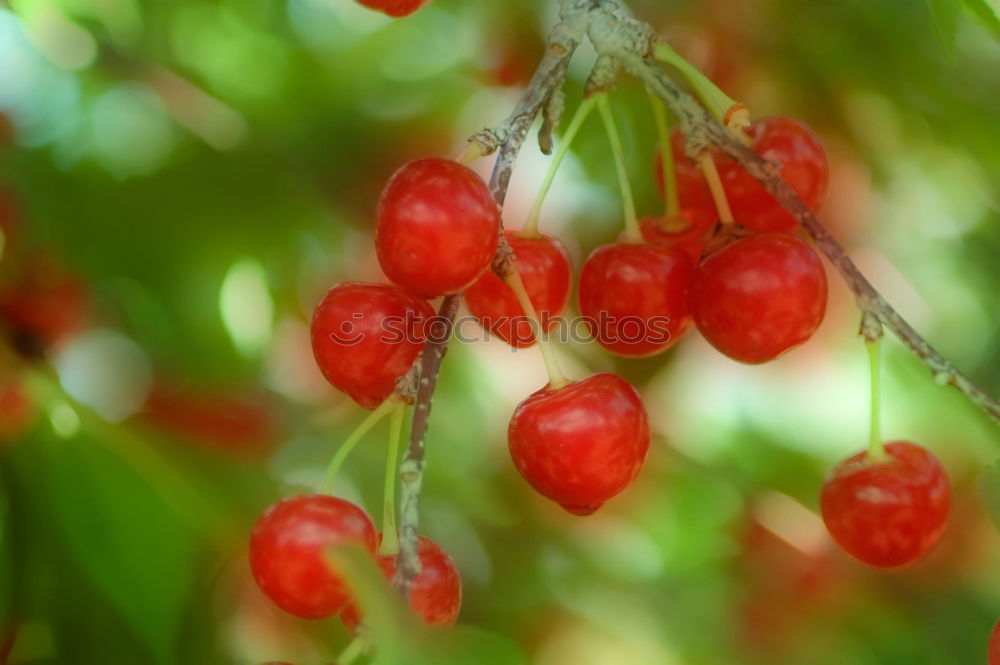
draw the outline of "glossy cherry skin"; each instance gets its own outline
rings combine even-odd
[[[541,234],[535,237],[522,237],[516,232],[506,231],[505,236],[515,255],[516,265],[529,297],[539,317],[543,330],[549,331],[558,324],[558,318],[563,312],[568,300],[571,283],[571,268],[568,254],[560,241],[552,236]],[[532,327],[510,287],[491,270],[487,270],[465,293],[465,299],[471,311],[490,332],[517,348],[528,347],[535,343]]]
[[[422,536],[418,540],[418,555],[421,565],[421,572],[411,582],[409,605],[416,615],[430,626],[453,626],[459,616],[462,600],[462,587],[460,574],[451,557],[436,543]],[[341,613],[340,618],[349,631],[354,632],[362,617],[356,605],[351,604]],[[391,581],[395,577],[397,556],[379,556],[377,562],[387,580]]]
[[[367,409],[374,409],[394,391],[397,379],[408,370],[425,345],[424,325],[434,317],[434,310],[426,301],[393,285],[346,282],[332,287],[322,298],[314,311],[311,329],[312,348],[319,368],[330,383],[353,398],[358,404]]]
[[[372,9],[383,12],[389,16],[397,18],[406,16],[413,13],[429,2],[431,0],[358,0],[359,3]]]
[[[685,230],[677,231],[670,230],[663,216],[642,218],[639,222],[644,239],[648,242],[655,245],[677,246],[683,248],[689,255],[696,266],[700,261],[705,242],[716,221],[716,215],[714,210],[692,208],[681,210],[678,214],[688,226]]]
[[[707,257],[697,271],[690,290],[689,301],[695,324],[706,340],[722,353],[737,361],[750,364],[765,363],[808,340],[822,322],[826,310],[827,288],[826,275],[820,259],[806,243],[791,234],[770,233],[748,236],[730,243]]]
[[[601,346],[616,354],[633,357],[647,356],[664,351],[678,341],[692,324],[687,302],[688,290],[695,272],[689,253],[680,247],[663,245],[615,243],[596,248],[585,262],[580,276],[579,293],[580,311],[591,333]]]
[[[291,497],[274,504],[258,519],[250,537],[249,558],[252,574],[262,592],[278,607],[300,618],[320,619],[336,615],[350,602],[349,590],[340,577],[333,572],[324,557],[325,550],[331,546],[354,543],[374,554],[376,543],[376,532],[368,515],[359,507],[345,500],[331,496],[311,494]]]
[[[948,478],[936,457],[923,447],[909,442],[899,441],[884,445],[889,457],[881,461],[873,460],[867,452],[858,453],[835,467],[823,486],[820,501],[823,519],[833,539],[848,553],[863,562],[876,567],[898,567],[914,562],[930,551],[940,538],[947,523],[950,499]]]
[[[498,208],[487,186],[475,172],[451,159],[427,158],[408,163],[393,175],[383,190],[377,206],[375,240],[378,259],[387,277],[396,284],[426,298],[431,298],[464,290],[490,266],[498,245],[500,222]]]
[[[988,665],[1000,665],[1000,621],[996,621],[990,635],[988,646]]]
[[[827,156],[818,138],[805,123],[787,117],[766,117],[754,122],[746,132],[751,139],[750,147],[764,159],[781,165],[780,175],[798,194],[813,211],[819,210],[825,199],[829,175]],[[761,184],[733,160],[727,157],[719,157],[717,162],[730,205],[741,224],[756,232],[782,231],[792,232],[799,226],[795,220]]]
[[[516,468],[532,487],[573,514],[586,515],[594,512],[604,503],[624,490],[637,476],[645,460],[650,440],[647,412],[637,391],[625,380],[613,374],[601,373],[556,389],[544,388],[531,395],[516,408],[508,427],[509,450]]]

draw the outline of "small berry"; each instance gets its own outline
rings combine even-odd
[[[462,594],[461,577],[452,559],[439,545],[427,538],[421,536],[418,540],[418,555],[421,565],[421,571],[411,582],[409,601],[410,608],[427,624],[433,626],[451,626],[456,622],[461,608]],[[349,631],[354,632],[362,617],[356,605],[351,604],[341,613],[340,618]],[[397,556],[379,556],[377,562],[387,580],[392,581],[396,572]]]
[[[499,240],[500,218],[496,203],[486,185],[476,173],[455,161],[437,158],[429,158],[410,162],[398,170],[390,179],[383,190],[377,207],[375,241],[379,262],[387,277],[396,284],[426,298],[463,291],[488,268],[495,254]]]
[[[516,468],[532,487],[573,514],[586,515],[594,512],[604,503],[625,489],[637,476],[644,462],[650,441],[648,418],[640,396],[628,382],[613,374],[601,373],[556,389],[547,386],[528,397],[516,408],[508,427],[509,449]]]
[[[251,571],[261,591],[278,607],[298,617],[308,619],[323,619],[337,614],[348,604],[351,596],[343,581],[331,568],[325,557],[325,550],[332,546],[352,543],[361,545],[374,555],[377,535],[371,520],[361,508],[345,500],[330,496],[313,494],[290,497],[272,505],[258,520],[251,534],[249,556]]]
[[[689,301],[695,324],[706,340],[722,353],[737,361],[752,364],[768,362],[809,339],[823,320],[826,308],[827,284],[823,266],[817,255],[805,242],[790,234],[769,233],[744,237],[727,245],[705,258],[696,274],[690,292]]]
[[[548,331],[555,327],[568,301],[571,279],[571,269],[568,255],[562,244],[554,237],[542,234],[535,237],[522,237],[515,232],[507,231],[505,236],[515,254],[516,266],[529,297],[537,312],[543,330]],[[530,347],[535,341],[532,326],[510,287],[491,270],[487,270],[465,293],[465,299],[471,311],[490,332],[517,348]]]
[[[823,519],[833,539],[848,553],[867,564],[880,567],[898,567],[914,562],[926,554],[939,540],[945,528],[949,512],[950,493],[948,479],[936,457],[923,447],[909,442],[897,441],[885,445],[886,460],[873,459],[868,452],[858,453],[835,467],[823,486],[820,500]]]
[[[397,18],[406,16],[412,14],[431,0],[358,0],[359,3],[367,7],[384,13],[389,16]]]
[[[373,409],[394,392],[397,379],[409,369],[425,344],[424,327],[434,316],[434,311],[427,302],[395,286],[354,282],[345,282],[332,287],[319,302],[314,312],[311,328],[312,349],[319,368],[330,383],[350,396],[364,408]]]
[[[580,311],[592,335],[605,349],[624,356],[639,357],[662,352],[677,342],[692,324],[687,302],[688,290],[695,272],[689,253],[681,247],[662,245],[616,243],[599,247],[587,258],[581,272],[579,288]]]
[[[715,211],[698,208],[681,209],[678,215],[681,219],[667,220],[663,217],[649,217],[641,219],[639,223],[644,238],[649,244],[681,247],[690,255],[695,266],[700,262],[706,240],[716,221]],[[678,223],[688,225],[682,230],[671,230],[672,226]]]

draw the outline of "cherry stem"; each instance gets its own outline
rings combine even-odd
[[[455,159],[456,162],[467,166],[479,158],[483,156],[482,146],[475,140],[470,140],[460,154]]]
[[[595,96],[597,100],[598,109],[604,122],[616,168],[622,197],[622,201],[625,219],[625,242],[636,244],[643,242],[643,237],[638,224],[632,192],[629,182],[625,161],[624,151],[606,93]]]
[[[505,281],[512,290],[530,322],[532,333],[535,338],[549,377],[549,387],[554,390],[563,387],[570,383],[561,370],[556,357],[539,319],[536,309],[531,301],[519,272],[516,270],[516,257],[511,263],[511,269],[505,274]]]
[[[399,544],[396,520],[396,512],[395,497],[399,446],[406,407],[402,407],[393,411],[390,415],[390,421],[389,442],[387,452],[384,483],[382,535],[378,551],[379,556],[396,556],[399,551]]]
[[[538,237],[538,223],[542,206],[556,174],[576,135],[597,101],[596,97],[585,98],[579,106],[571,119],[566,131],[553,156],[551,163],[529,213],[518,235],[525,237]]]
[[[722,182],[713,158],[710,153],[707,151],[700,154],[697,161],[699,166],[708,185],[720,219],[723,224],[733,224],[734,218]]]
[[[367,638],[360,636],[353,639],[337,657],[335,661],[336,665],[351,665],[359,657],[364,653],[367,647]]]
[[[661,100],[650,91],[648,94],[652,108],[660,149],[664,195],[666,204],[665,213],[665,220],[668,224],[679,218],[680,208],[673,157],[669,133],[669,125],[665,108]],[[678,231],[686,230],[686,224],[684,229],[679,227]]]
[[[871,382],[870,401],[871,410],[870,437],[868,455],[873,459],[879,461],[886,459],[888,455],[882,442],[880,430],[880,339],[866,340],[865,344],[868,352]]]
[[[352,450],[370,429],[392,411],[401,407],[400,403],[391,398],[383,402],[365,418],[347,438],[330,461],[325,473],[322,488],[322,494],[331,494],[337,473]]]
[[[662,41],[657,43],[654,49],[654,58],[660,61],[671,65],[679,71],[691,85],[698,97],[713,116],[731,129],[738,130],[749,126],[749,114],[743,105],[730,97],[706,76],[676,52],[668,43]]]

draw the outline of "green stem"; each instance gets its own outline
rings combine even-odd
[[[378,552],[379,556],[396,556],[399,551],[398,533],[396,519],[395,491],[396,487],[399,445],[406,408],[402,406],[391,413],[390,420],[390,430],[386,461],[383,500],[383,511],[382,534]]]
[[[596,97],[591,97],[584,100],[577,109],[569,124],[563,137],[555,151],[551,163],[525,222],[518,234],[525,237],[536,237],[538,233],[538,223],[542,206],[556,174],[576,135],[597,101]]]
[[[882,442],[880,430],[880,340],[866,341],[869,360],[871,382],[870,403],[871,408],[870,437],[868,455],[875,460],[881,460],[887,458],[887,453]]]
[[[367,647],[367,639],[359,635],[351,642],[345,648],[336,658],[336,665],[351,665],[359,657],[364,653]]]
[[[552,390],[567,386],[570,382],[563,373],[552,348],[550,339],[542,327],[540,319],[517,269],[517,263],[515,258],[504,280],[512,290],[519,304],[531,323],[531,327],[539,348],[549,379],[549,386]]]
[[[705,106],[716,119],[724,124],[729,124],[727,116],[735,107],[740,107],[739,103],[728,96],[707,77],[683,58],[665,42],[658,42],[654,49],[654,59],[671,65],[679,71],[690,84],[699,98]]]
[[[348,437],[331,460],[325,472],[322,488],[322,494],[331,494],[337,473],[352,450],[368,431],[385,416],[395,409],[400,408],[400,404],[390,397],[381,404],[365,418]]]
[[[674,163],[669,132],[669,126],[665,108],[661,100],[649,91],[649,98],[651,103],[660,149],[663,178],[664,196],[666,204],[665,215],[668,220],[677,217],[680,212],[679,198],[677,187]]]
[[[628,178],[623,148],[606,93],[596,96],[598,108],[605,125],[617,171],[622,197],[622,201],[625,219],[625,241],[631,243],[643,243],[643,237],[637,221],[634,202]]]

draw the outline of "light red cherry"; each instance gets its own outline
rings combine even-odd
[[[948,519],[950,492],[948,478],[936,457],[925,448],[910,442],[896,441],[885,445],[886,459],[875,459],[867,452],[858,453],[835,467],[823,486],[820,501],[823,519],[833,539],[848,553],[863,562],[877,567],[898,567],[914,562],[929,552],[940,539]]]
[[[506,231],[505,236],[515,254],[517,269],[530,299],[537,312],[543,330],[549,331],[558,324],[558,318],[563,312],[568,300],[571,282],[570,258],[560,240],[545,234],[525,238],[516,232]],[[465,293],[465,299],[471,311],[490,332],[517,348],[530,347],[535,341],[531,325],[510,287],[491,270],[487,270]]]
[[[790,234],[769,233],[748,236],[730,243],[707,257],[697,271],[690,290],[689,301],[695,325],[708,342],[724,354],[735,360],[750,364],[767,362],[808,340],[822,322],[826,310],[827,284],[824,268],[816,253],[803,241]]]
[[[528,397],[516,409],[508,426],[508,440],[511,456],[518,471],[536,491],[554,501],[573,514],[587,515],[624,490],[637,476],[646,458],[650,437],[647,414],[639,394],[627,381],[613,374],[601,373],[556,389],[547,386]]]
[[[645,240],[649,243],[656,245],[677,246],[687,251],[695,265],[700,262],[705,243],[717,219],[714,209],[691,208],[681,210],[675,219],[666,219],[662,216],[642,218],[639,222],[641,231]],[[676,230],[677,225],[686,225],[686,229]]]
[[[389,16],[397,18],[406,16],[413,13],[431,1],[429,0],[358,0],[359,3],[367,7],[384,13]]]
[[[411,582],[409,598],[409,605],[413,612],[429,626],[451,626],[456,622],[460,612],[462,599],[462,589],[460,573],[449,555],[434,541],[422,536],[418,538],[418,555],[421,565],[421,571]],[[339,615],[346,628],[353,632],[362,619],[361,615],[356,605],[351,604]],[[396,574],[397,556],[378,556],[377,562],[387,580],[392,581]]]
[[[408,370],[425,345],[425,328],[434,316],[434,311],[426,301],[394,285],[346,282],[332,287],[322,298],[315,309],[311,326],[311,338],[314,355],[319,368],[330,383],[350,396],[364,408],[373,409],[393,393],[398,378]]]
[[[487,186],[474,171],[450,159],[428,158],[407,163],[392,176],[383,190],[377,206],[375,240],[378,259],[385,274],[394,283],[423,297],[431,298],[464,290],[488,268],[495,254],[499,239],[500,218],[497,206]]]
[[[320,619],[336,615],[350,602],[350,593],[342,578],[332,570],[324,552],[331,547],[351,543],[359,545],[374,554],[376,543],[375,529],[368,515],[359,507],[345,500],[331,496],[311,494],[291,497],[274,504],[258,519],[250,537],[249,560],[252,573],[261,591],[278,607],[296,616],[307,619]]]
[[[580,274],[579,293],[580,311],[592,335],[602,347],[619,355],[640,357],[662,352],[677,342],[690,326],[691,320],[687,300],[688,290],[696,270],[687,250],[678,246],[619,242],[597,248],[586,260]]]

